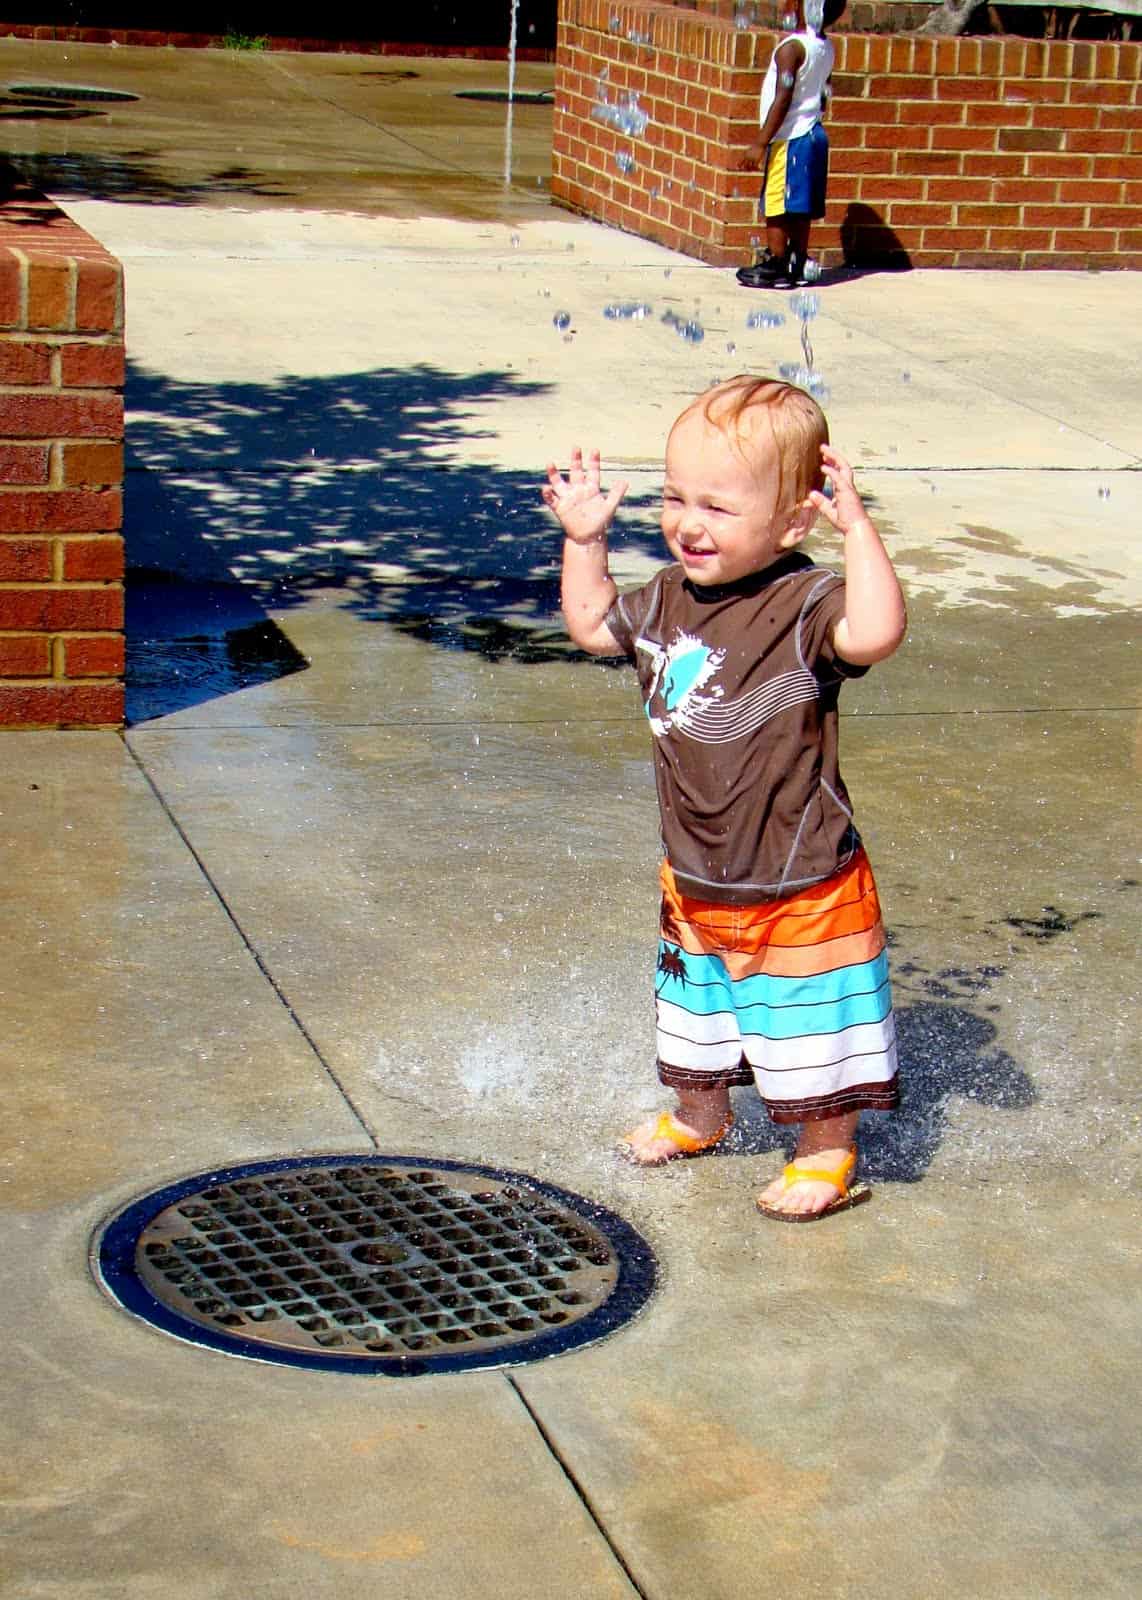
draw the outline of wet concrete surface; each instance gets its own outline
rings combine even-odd
[[[899,1115],[867,1118],[861,1146],[874,1203],[815,1229],[766,1226],[751,1199],[782,1160],[783,1142],[745,1092],[724,1154],[643,1174],[614,1161],[612,1139],[662,1098],[651,1068],[656,831],[647,734],[630,674],[570,653],[555,616],[555,543],[535,497],[545,457],[597,438],[609,471],[633,478],[614,566],[633,583],[660,559],[653,510],[663,432],[684,397],[734,367],[795,356],[797,327],[746,334],[751,298],[723,274],[550,212],[503,224],[490,191],[477,218],[259,209],[211,193],[205,205],[76,198],[67,208],[125,259],[130,317],[128,537],[141,672],[126,740],[92,733],[9,736],[0,791],[9,913],[0,925],[11,1060],[2,1299],[11,1376],[4,1481],[13,1597],[398,1595],[727,1597],[799,1589],[834,1595],[1063,1597],[1136,1593],[1138,1488],[1128,1405],[1136,1339],[1138,681],[1133,643],[1139,595],[1135,276],[924,274],[826,284],[813,333],[836,439],[854,456],[910,595],[911,637],[898,656],[846,690],[845,767],[886,903],[907,1087]],[[195,1351],[130,1320],[99,1292],[85,1265],[91,1230],[133,1195],[233,1160],[358,1148],[485,1162],[526,1170],[613,1207],[649,1237],[663,1266],[661,1290],[637,1322],[601,1345],[530,1368],[401,1381],[302,1374]],[[631,296],[704,308],[707,340],[688,347],[659,323],[608,323],[602,305]],[[238,688],[226,639],[260,627],[266,676]],[[179,169],[207,170],[216,133],[190,139]],[[354,122],[327,104],[329,150]],[[576,314],[569,342],[550,323],[561,303]],[[196,83],[233,69],[194,58]],[[423,110],[422,142],[446,137]]]
[[[545,210],[552,111],[550,105],[523,100],[513,105],[513,189],[503,192],[505,106],[462,97],[480,89],[507,89],[507,63],[443,59],[98,46],[2,39],[0,43],[0,115],[6,154],[21,173],[59,196],[89,197],[161,207],[219,204],[251,210],[280,207],[352,211],[368,216],[521,219]],[[87,100],[35,107],[10,87],[44,84],[100,87],[139,96],[127,105]],[[531,96],[551,92],[555,72],[551,65],[519,63],[516,86]]]

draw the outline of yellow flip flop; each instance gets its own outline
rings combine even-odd
[[[814,1169],[798,1167],[791,1163],[784,1168],[783,1175],[784,1188],[788,1189],[798,1183],[813,1181],[823,1181],[831,1184],[838,1189],[838,1196],[819,1211],[802,1213],[780,1211],[763,1203],[760,1197],[755,1204],[761,1214],[774,1221],[793,1223],[803,1223],[817,1221],[838,1211],[851,1208],[872,1198],[870,1188],[864,1183],[848,1184],[856,1166],[857,1152],[855,1144],[850,1147],[848,1155],[833,1169]]]
[[[625,1137],[618,1146],[618,1153],[635,1165],[650,1167],[665,1164],[671,1160],[698,1155],[713,1148],[723,1139],[733,1125],[734,1119],[732,1111],[728,1112],[722,1126],[712,1135],[705,1138],[696,1137],[687,1133],[669,1111],[660,1114],[654,1129],[653,1138],[667,1141],[675,1147],[674,1154],[664,1156],[652,1161],[641,1161],[634,1156],[632,1143],[633,1131]]]

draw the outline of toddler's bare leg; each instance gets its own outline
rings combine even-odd
[[[854,1140],[860,1113],[852,1113],[840,1117],[802,1123],[793,1165],[811,1169],[817,1168],[834,1169],[845,1159]],[[785,1212],[817,1213],[836,1199],[839,1192],[835,1186],[826,1182],[809,1181],[786,1188],[780,1176],[764,1190],[759,1198],[767,1207]]]
[[[691,1137],[704,1140],[715,1136],[724,1126],[730,1110],[729,1090],[724,1087],[709,1089],[677,1089],[678,1105],[675,1120],[681,1132]],[[635,1164],[655,1165],[677,1156],[680,1151],[675,1143],[654,1136],[658,1120],[656,1115],[638,1126],[624,1139],[624,1151]]]

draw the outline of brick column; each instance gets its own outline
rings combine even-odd
[[[124,349],[121,265],[58,209],[35,196],[9,202],[0,209],[0,728],[119,727],[123,720],[123,553],[122,525]]]

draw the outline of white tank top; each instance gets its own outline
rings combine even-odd
[[[797,73],[790,108],[775,137],[783,141],[801,137],[821,120],[822,95],[832,70],[835,54],[832,42],[807,29],[789,36],[803,45],[805,57]],[[775,51],[763,83],[759,111],[759,122],[763,122],[776,97],[778,78],[778,68]]]

